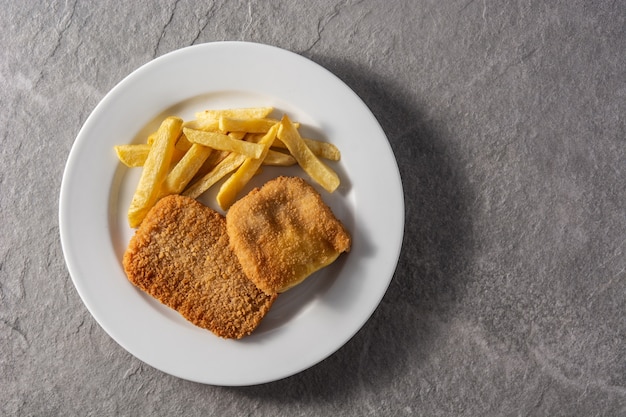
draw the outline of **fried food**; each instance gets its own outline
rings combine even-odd
[[[227,117],[240,119],[257,118],[263,118],[269,115],[274,109],[273,107],[253,107],[249,108],[237,108],[214,110],[207,110],[195,113],[196,118],[200,120],[219,120],[220,117]]]
[[[349,252],[351,244],[351,237],[342,224],[323,201],[318,192],[302,178],[294,177],[279,177],[265,183],[262,188],[255,189],[232,205],[226,216],[227,228],[231,246],[248,278],[267,295],[285,291],[300,283],[314,272],[332,263],[343,252]]]
[[[291,121],[287,115],[283,115],[278,133],[278,139],[286,146],[297,162],[310,177],[327,191],[332,193],[339,186],[340,180],[335,171],[321,161],[309,148],[298,132],[297,128]]]
[[[340,184],[340,178],[332,168],[320,159],[339,161],[341,157],[339,149],[332,143],[301,137],[299,131],[300,123],[291,121],[286,114],[279,120],[268,117],[274,110],[273,106],[211,110],[196,113],[196,119],[184,121],[176,116],[165,117],[158,130],[147,137],[146,143],[129,145],[118,145],[114,147],[120,162],[129,167],[142,167],[142,173],[128,211],[129,226],[137,228],[150,208],[164,195],[181,194],[197,198],[225,176],[230,175],[216,195],[221,209],[226,210],[233,203],[239,191],[244,187],[251,177],[261,171],[260,165],[287,166],[298,164],[311,179],[332,194]],[[261,143],[270,132],[272,137],[269,144]],[[227,157],[231,157],[228,164],[221,164]]]
[[[209,147],[213,149],[233,152],[245,155],[246,157],[259,158],[263,150],[263,146],[257,144],[235,139],[228,135],[217,132],[206,132],[198,130],[183,128],[185,134],[189,141]]]
[[[160,197],[172,194],[180,194],[187,185],[192,179],[212,152],[211,148],[194,143],[184,155],[180,161],[176,163],[165,179],[161,186]]]
[[[176,141],[181,134],[183,121],[177,117],[168,117],[161,123],[142,169],[142,173],[136,188],[128,210],[128,219],[130,227],[135,228],[139,226],[148,212],[158,200],[161,184],[167,175],[175,147]]]
[[[279,124],[275,124],[263,137],[258,143],[262,147],[263,151],[259,159],[247,158],[235,172],[222,185],[217,195],[217,202],[223,210],[227,210],[235,200],[237,195],[255,174],[261,165],[267,154],[276,136]]]
[[[315,156],[333,161],[339,161],[341,158],[341,154],[339,149],[335,145],[331,143],[313,139],[303,138],[301,139],[307,146]],[[274,147],[278,148],[287,149],[287,146],[279,140],[276,140],[273,145]]]
[[[198,197],[225,176],[239,167],[246,159],[244,155],[230,153],[229,155],[216,165],[213,169],[190,185],[183,193],[183,195],[194,198]]]
[[[139,167],[143,166],[148,156],[151,146],[152,145],[146,144],[135,144],[133,145],[116,145],[114,148],[117,155],[120,161],[121,162],[128,167]]]
[[[177,195],[171,195],[161,199],[148,213],[132,238],[124,255],[123,265],[129,280],[135,285],[164,304],[176,310],[184,317],[195,325],[208,329],[220,337],[237,339],[249,334],[258,326],[276,298],[276,294],[264,294],[244,274],[237,258],[229,247],[229,240],[226,230],[226,220],[222,215],[191,198]]]

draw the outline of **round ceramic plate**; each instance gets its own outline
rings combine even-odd
[[[181,378],[214,385],[252,385],[284,378],[311,367],[336,351],[358,331],[373,313],[386,291],[395,270],[400,251],[404,225],[404,200],[398,168],[387,138],[373,115],[355,93],[335,76],[317,64],[296,54],[271,46],[241,42],[217,42],[189,47],[167,54],[137,69],[108,93],[85,122],[71,150],[64,173],[60,197],[60,235],[66,262],[75,287],[89,311],[106,332],[130,353],[151,366]],[[134,231],[128,227],[126,212],[140,173],[140,168],[126,168],[119,163],[113,148],[117,144],[144,142],[148,134],[154,131],[165,116],[176,115],[190,121],[196,112],[206,109],[273,106],[276,118],[286,113],[292,120],[300,122],[302,135],[331,142],[342,151],[340,162],[329,163],[341,179],[341,186],[331,194],[317,187],[325,201],[352,234],[353,248],[330,266],[310,276],[305,282],[280,296],[255,332],[240,340],[225,340],[188,322],[175,312],[134,287],[126,278],[122,265],[123,253]],[[312,182],[299,167],[268,167],[250,183],[247,190],[279,175],[298,175]],[[213,209],[218,209],[211,191],[199,199]]]

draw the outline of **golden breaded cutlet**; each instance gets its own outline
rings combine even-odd
[[[161,199],[149,212],[132,238],[124,255],[123,265],[129,280],[135,285],[166,305],[176,310],[189,321],[224,338],[240,338],[251,333],[259,324],[276,298],[276,294],[264,294],[244,274],[237,258],[230,249],[224,216],[188,197],[173,195]]]
[[[351,238],[349,234],[322,199],[319,193],[301,177],[278,177],[253,190],[231,206],[226,216],[230,244],[248,278],[267,294],[283,292],[300,283],[314,272],[334,262],[339,255],[350,250]]]

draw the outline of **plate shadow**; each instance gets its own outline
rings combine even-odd
[[[334,354],[312,368],[285,379],[257,386],[221,388],[255,399],[265,398],[284,404],[318,403],[339,398],[349,402],[360,390],[388,385],[405,375],[408,362],[426,358],[435,338],[454,308],[463,298],[465,277],[473,262],[471,205],[473,194],[453,145],[453,138],[446,132],[445,120],[434,120],[425,109],[415,104],[417,93],[407,91],[404,86],[378,79],[366,69],[351,63],[315,55],[309,57],[335,74],[357,93],[374,114],[388,137],[397,159],[403,184],[405,203],[405,227],[403,245],[394,277],[381,303],[370,319],[354,337]]]

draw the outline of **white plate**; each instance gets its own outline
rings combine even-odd
[[[189,47],[162,56],[136,70],[111,90],[90,115],[77,137],[67,161],[60,194],[60,235],[66,262],[76,289],[92,315],[107,333],[130,353],[151,366],[181,378],[214,385],[252,385],[276,380],[299,372],[321,361],[345,344],[364,324],[379,304],[393,276],[401,247],[404,223],[404,200],[398,168],[385,134],[368,108],[351,89],[324,68],[296,54],[270,46],[240,42],[218,42]],[[127,225],[126,210],[139,175],[139,169],[127,169],[118,164],[113,145],[141,141],[158,126],[159,120],[169,114],[191,119],[196,111],[211,108],[269,106],[301,123],[305,134],[335,143],[343,153],[341,161],[332,165],[343,182],[334,194],[321,191],[323,198],[352,233],[353,249],[329,267],[313,275],[299,286],[280,296],[257,330],[250,336],[238,341],[221,339],[195,326],[128,283],[120,259],[133,232]],[[297,168],[267,168],[251,187],[280,174],[307,176]],[[208,194],[201,201],[215,209],[212,196]]]

